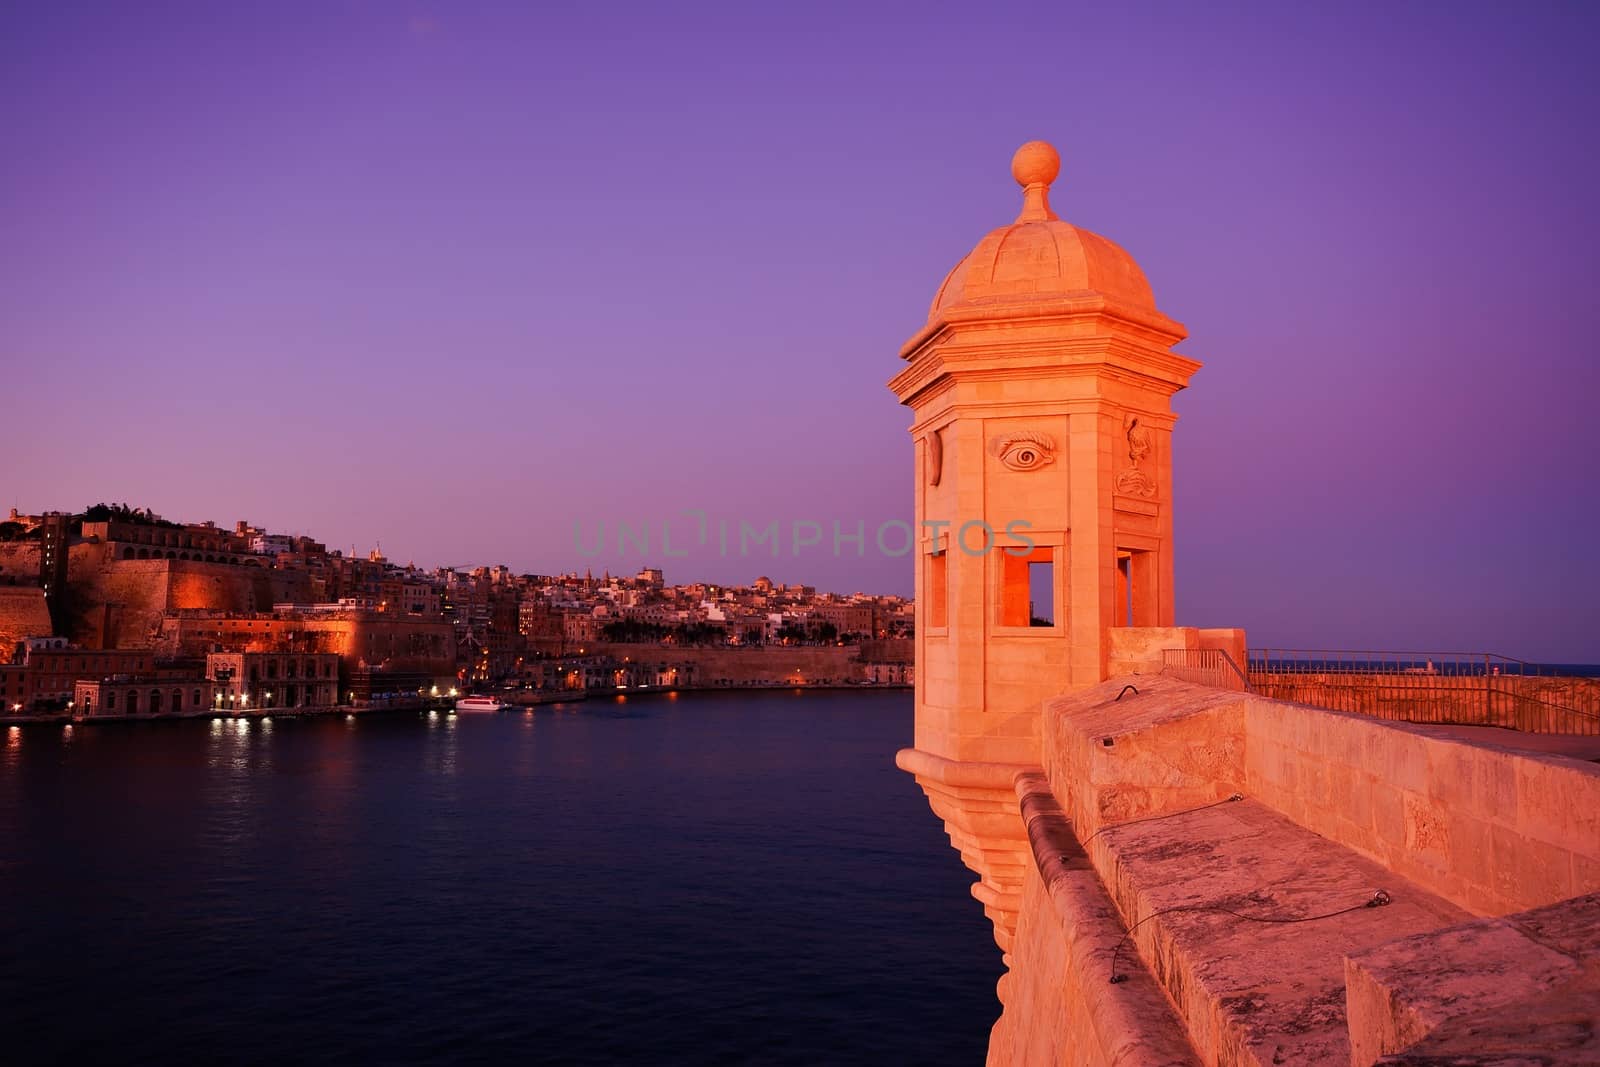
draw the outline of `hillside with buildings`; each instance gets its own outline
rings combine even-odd
[[[669,585],[660,569],[646,568],[631,576],[514,574],[507,566],[426,569],[391,562],[377,548],[362,558],[240,520],[231,527],[170,521],[148,510],[101,504],[77,513],[12,514],[0,528],[0,696],[7,714],[110,715],[374,704],[482,689],[541,698],[600,690],[785,685],[910,684],[912,604],[901,597],[833,594],[758,577],[747,586]],[[88,685],[122,688],[115,710]]]

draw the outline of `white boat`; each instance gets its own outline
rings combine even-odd
[[[469,696],[455,700],[454,709],[459,713],[480,712],[497,712],[510,709],[512,705],[500,701],[492,697],[486,696]]]

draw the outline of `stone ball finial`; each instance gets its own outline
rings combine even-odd
[[[1047,201],[1050,183],[1058,176],[1060,169],[1060,157],[1053,145],[1043,141],[1030,141],[1019,148],[1013,156],[1011,173],[1024,190],[1023,210],[1018,217],[1018,222],[1057,220]]]
[[[1048,186],[1058,176],[1060,169],[1060,158],[1056,149],[1047,142],[1036,140],[1022,145],[1013,156],[1011,167],[1013,176],[1018,183],[1025,188],[1032,185],[1041,184]]]

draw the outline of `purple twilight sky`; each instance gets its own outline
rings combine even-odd
[[[1596,549],[1595,368],[1600,6],[1093,5],[304,3],[8,4],[0,14],[0,423],[6,431],[0,493],[26,512],[123,500],[180,519],[239,519],[428,565],[504,562],[526,572],[666,566],[669,580],[799,580],[834,589],[910,592],[909,561],[877,553],[869,532],[912,508],[908,417],[884,386],[945,271],[1019,204],[1008,161],[1018,143],[1043,137],[1062,150],[1055,209],[1132,251],[1204,368],[1175,403],[1179,621],[1248,627],[1253,645],[1474,649],[1552,660],[1600,662],[1600,553]],[[822,549],[720,556],[716,518],[823,524]],[[685,558],[662,558],[660,526],[691,507],[711,514],[711,544]],[[617,521],[651,524],[650,555],[616,551]],[[831,552],[833,521],[869,529],[867,555]],[[587,539],[605,521],[609,546],[591,561],[574,546],[575,521]]]

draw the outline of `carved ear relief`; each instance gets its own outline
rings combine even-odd
[[[1025,472],[1039,469],[1053,462],[1056,447],[1052,436],[1041,432],[1029,430],[1019,430],[992,438],[989,443],[989,451],[1008,469]]]

